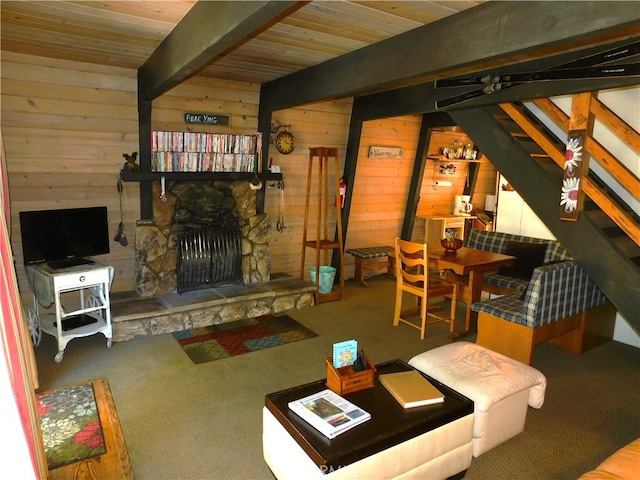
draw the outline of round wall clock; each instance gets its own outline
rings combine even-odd
[[[282,154],[287,155],[293,152],[295,145],[295,139],[292,133],[288,131],[281,131],[277,136],[275,142],[276,149]]]

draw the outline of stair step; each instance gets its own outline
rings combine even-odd
[[[640,256],[640,248],[632,239],[625,235],[624,236],[620,236],[613,239],[613,242],[618,249],[623,253],[626,258],[632,259]]]
[[[626,235],[625,234],[624,232],[621,228],[616,225],[610,227],[602,228],[603,233],[608,237],[612,239],[615,239]]]
[[[546,156],[538,156],[538,157],[531,155],[542,169],[543,168],[547,175],[551,177],[559,180],[561,185],[564,174],[563,169],[558,166],[550,157]]]
[[[597,207],[597,205],[593,202],[585,202],[585,211],[589,216],[596,226],[597,226],[603,230],[610,228],[617,227],[615,223],[610,217]],[[596,209],[587,211],[587,207],[592,208]]]
[[[528,136],[518,139],[518,143],[530,154],[536,153],[540,154],[541,153],[545,153],[539,145]]]

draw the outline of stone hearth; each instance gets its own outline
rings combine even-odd
[[[124,341],[139,336],[162,334],[254,317],[314,306],[315,286],[308,282],[283,274],[272,275],[269,247],[272,231],[271,219],[267,214],[256,214],[256,191],[251,189],[247,181],[218,181],[214,182],[171,182],[167,184],[166,201],[160,201],[160,182],[153,183],[153,220],[139,220],[136,227],[136,272],[135,291],[111,293],[111,310],[114,342]],[[211,217],[232,215],[240,222],[242,230],[242,285],[227,285],[186,292],[178,295],[176,281],[177,252],[176,247],[177,234],[187,225],[206,223]]]
[[[265,315],[312,307],[314,303],[315,285],[279,272],[268,282],[239,285],[188,292],[181,295],[174,293],[151,297],[142,297],[135,292],[116,292],[111,295],[111,307],[113,334],[113,341],[117,342],[129,340],[137,336],[156,335]]]

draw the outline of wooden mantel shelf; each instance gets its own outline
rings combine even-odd
[[[250,181],[254,178],[254,172],[146,172],[122,170],[120,174],[123,181],[128,182],[135,182],[158,181],[163,177],[167,180],[192,181],[226,180],[233,181],[245,180]],[[281,173],[262,173],[260,172],[256,174],[261,181],[275,181],[282,180],[283,177]]]

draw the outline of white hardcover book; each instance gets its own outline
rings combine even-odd
[[[329,389],[326,389],[317,393],[289,403],[288,405],[291,410],[330,439],[370,419],[371,415],[367,412],[363,410]]]

